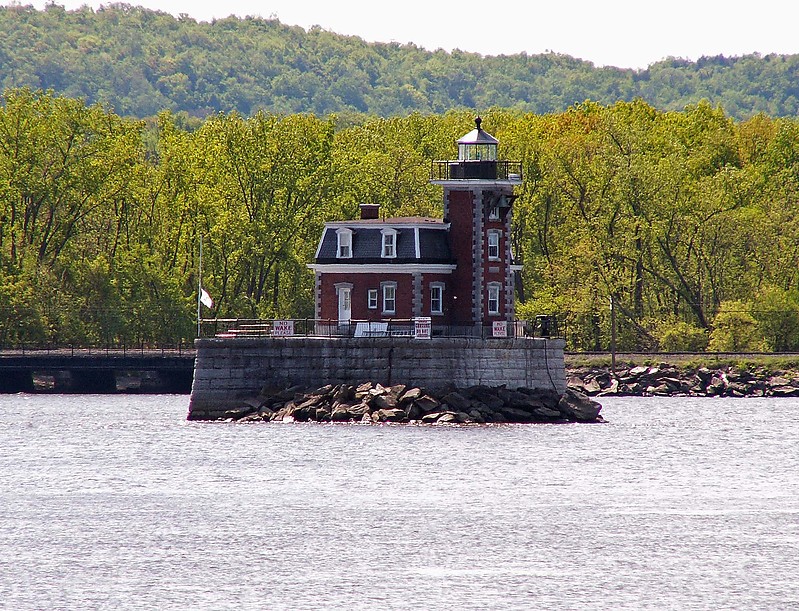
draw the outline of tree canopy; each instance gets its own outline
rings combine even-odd
[[[501,107],[540,114],[562,112],[576,103],[591,100],[607,105],[639,98],[661,111],[678,110],[705,100],[724,109],[729,117],[744,120],[761,113],[780,118],[799,114],[799,55],[703,57],[695,62],[669,58],[641,70],[596,67],[591,63],[560,54],[489,56],[462,52],[428,51],[411,44],[373,43],[315,28],[289,27],[274,19],[228,17],[208,23],[124,4],[110,4],[95,11],[87,6],[70,12],[52,3],[43,10],[17,5],[0,7],[0,90],[23,87],[53,91],[66,96],[109,105],[120,115],[141,118],[153,116],[165,109],[203,118],[219,112],[236,112],[247,118],[261,111],[287,114],[403,116],[414,113],[441,114],[453,109]]]
[[[456,157],[455,140],[472,126],[472,111],[368,119],[353,126],[311,114],[221,112],[189,126],[176,114],[163,110],[152,123],[123,117],[103,106],[23,87],[0,96],[0,345],[173,343],[194,337],[199,238],[204,240],[204,284],[216,301],[214,313],[222,317],[312,317],[314,276],[308,270],[324,221],[356,217],[359,203],[378,203],[390,215],[441,215],[441,191],[428,183],[430,160]],[[798,350],[799,334],[799,120],[758,115],[740,123],[706,101],[679,111],[663,111],[638,100],[605,105],[589,101],[546,115],[494,107],[483,114],[483,125],[499,138],[501,158],[521,161],[525,177],[514,205],[513,247],[522,268],[519,315],[557,314],[565,325],[569,350],[606,349],[611,301],[618,312],[620,348],[635,349]]]

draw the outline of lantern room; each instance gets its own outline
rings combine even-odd
[[[458,147],[458,161],[497,161],[497,154],[498,140],[481,128],[482,119],[478,116],[475,120],[476,128],[457,141]]]
[[[498,156],[498,140],[481,127],[482,120],[479,116],[475,118],[475,128],[457,141],[458,151],[458,160],[432,161],[431,181],[435,183],[444,184],[438,181],[487,180],[498,180],[509,181],[514,184],[521,184],[521,164],[517,162],[499,161]]]

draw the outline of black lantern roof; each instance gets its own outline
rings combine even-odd
[[[481,128],[482,119],[478,116],[475,119],[476,128],[471,131],[458,140],[456,144],[463,145],[475,144],[484,145],[498,145],[498,140]]]

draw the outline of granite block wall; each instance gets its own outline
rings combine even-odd
[[[256,396],[264,386],[282,388],[297,385],[312,389],[326,384],[378,382],[384,385],[403,384],[434,389],[452,385],[463,387],[478,385],[536,388],[553,388],[562,394],[566,386],[562,340],[521,338],[512,339],[446,338],[419,340],[407,338],[321,338],[290,337],[286,338],[209,338],[196,340],[197,354],[188,416],[193,419],[217,418],[225,410],[240,406],[243,399]]]

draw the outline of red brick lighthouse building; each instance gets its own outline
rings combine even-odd
[[[378,206],[361,205],[361,220],[330,222],[326,224],[311,268],[315,274],[315,318],[336,321],[339,327],[347,327],[359,322],[394,321],[430,317],[434,334],[472,335],[481,333],[495,321],[514,321],[514,272],[519,268],[513,264],[510,239],[514,186],[521,184],[521,163],[498,160],[498,141],[483,129],[478,116],[475,129],[458,140],[458,160],[432,161],[431,183],[443,186],[444,219],[414,217],[380,219]]]
[[[444,187],[444,221],[449,224],[450,243],[457,265],[451,277],[452,301],[451,322],[456,325],[486,326],[497,320],[513,321],[515,313],[514,267],[510,237],[514,186],[521,183],[521,163],[498,160],[498,141],[481,127],[481,118],[475,120],[476,128],[458,140],[458,160],[434,162],[431,182]]]

